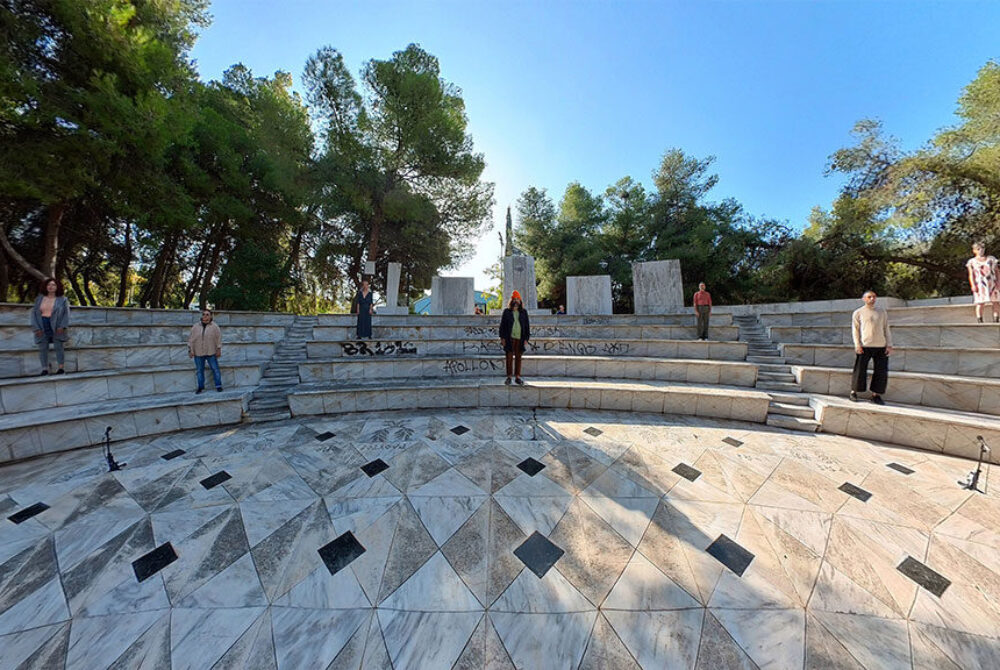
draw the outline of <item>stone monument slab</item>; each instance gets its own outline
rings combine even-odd
[[[517,290],[521,295],[524,308],[531,312],[537,309],[537,294],[535,270],[535,261],[533,257],[525,255],[511,255],[503,258],[503,285],[504,293],[501,305],[508,306],[513,290]]]
[[[399,298],[399,288],[401,267],[401,263],[389,262],[387,268],[386,291],[386,305],[377,307],[377,313],[384,315],[405,315],[409,313],[409,309],[407,306],[398,304]]]
[[[610,275],[600,275],[596,276],[572,276],[566,278],[567,292],[567,313],[571,315],[612,315],[612,307],[611,280]]]
[[[683,311],[684,301],[680,261],[676,259],[633,263],[633,272],[634,314],[662,314]]]
[[[469,315],[474,314],[474,277],[446,277],[436,276],[432,278],[430,315]]]

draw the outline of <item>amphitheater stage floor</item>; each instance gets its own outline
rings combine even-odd
[[[961,459],[836,436],[796,434],[747,423],[668,416],[585,411],[499,411],[362,414],[187,432],[117,444],[113,450],[126,469],[108,475],[99,451],[91,448],[0,468],[0,667],[133,668],[740,668],[1000,668],[1000,495],[964,492],[956,483],[975,465]]]

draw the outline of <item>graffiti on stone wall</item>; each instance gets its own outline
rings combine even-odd
[[[380,357],[397,356],[417,353],[417,348],[412,341],[385,341],[367,342],[363,341],[351,342],[345,342],[341,344],[344,356],[361,356]]]
[[[448,359],[443,365],[443,369],[446,373],[454,375],[475,372],[494,372],[503,369],[503,362],[493,359],[479,359],[475,360],[459,359]]]

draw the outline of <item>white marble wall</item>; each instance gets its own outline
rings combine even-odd
[[[436,276],[432,278],[431,299],[431,314],[438,315],[474,315],[474,277],[444,277]]]
[[[571,315],[612,315],[612,300],[610,275],[600,275],[598,276],[576,276],[566,277],[567,295],[567,312]]]
[[[683,284],[680,261],[675,259],[638,263],[633,263],[633,282],[634,310],[636,314],[656,314],[676,312],[684,308]]]
[[[964,348],[1000,348],[1000,325],[988,324],[944,325],[917,325],[895,324],[891,327],[894,346]],[[824,326],[771,326],[767,329],[772,340],[776,342],[789,343],[847,344],[853,344],[852,335],[850,326]]]
[[[893,371],[925,372],[950,375],[997,378],[1000,374],[1000,358],[994,351],[973,349],[905,348],[895,349],[890,358],[890,381]],[[796,344],[783,344],[778,347],[789,364],[828,367],[851,368],[855,359],[853,348],[848,346]]]
[[[697,334],[694,325],[606,325],[602,324],[588,325],[550,325],[532,320],[531,330],[532,339],[545,338],[554,338],[634,340],[645,339],[674,340],[694,340]],[[414,341],[440,339],[498,339],[498,322],[481,322],[475,325],[458,326],[446,325],[400,326],[373,326],[373,336],[375,340],[398,341]],[[356,341],[355,327],[329,326],[314,327],[314,341],[319,342]],[[738,327],[729,325],[713,326],[710,332],[713,341],[735,341],[738,336]]]

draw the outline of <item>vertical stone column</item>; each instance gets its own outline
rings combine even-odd
[[[503,287],[502,306],[507,307],[514,289],[520,293],[523,305],[529,312],[536,311],[538,306],[535,270],[535,261],[533,257],[524,255],[514,255],[503,258]]]
[[[657,261],[633,263],[634,314],[663,314],[684,311],[684,300],[680,261],[675,259]]]
[[[567,294],[567,313],[571,315],[612,315],[611,275],[600,275],[598,276],[579,276],[566,278]]]
[[[432,316],[445,315],[474,315],[474,277],[446,277],[436,276],[432,279],[431,298],[431,307],[430,312]]]
[[[386,305],[378,307],[377,312],[382,315],[405,315],[409,313],[409,307],[398,305],[399,297],[399,288],[401,268],[401,263],[390,262],[387,267],[386,290]]]

